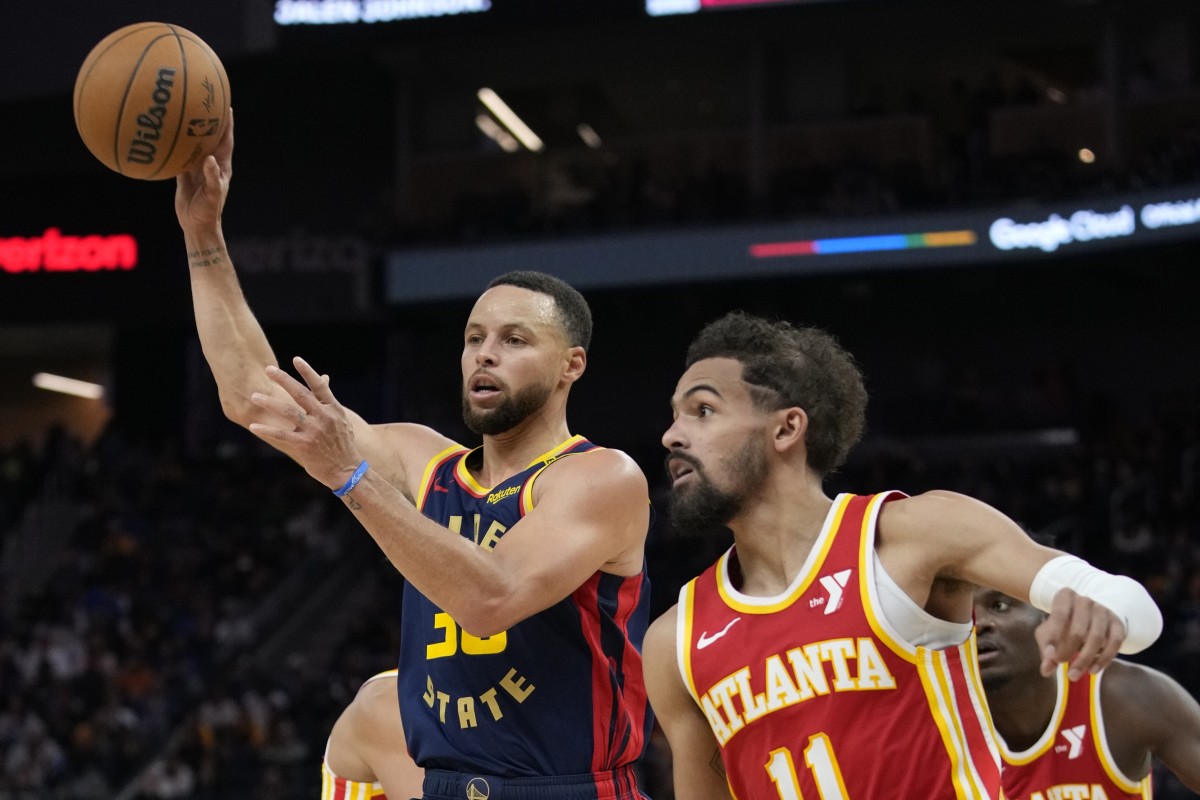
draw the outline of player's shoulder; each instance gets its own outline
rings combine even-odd
[[[428,426],[416,423],[399,422],[373,424],[369,426],[373,435],[383,444],[411,451],[415,449],[427,454],[430,459],[440,451],[455,447],[465,449],[453,440]]]
[[[399,716],[397,677],[395,669],[373,677],[361,686],[351,704],[354,714],[368,730],[390,725],[393,716]]]
[[[922,515],[943,512],[949,509],[958,509],[979,503],[966,495],[948,490],[934,489],[915,494],[899,496],[886,503],[883,508],[893,513],[898,512],[911,515]]]
[[[1101,689],[1102,701],[1106,708],[1111,705],[1128,706],[1135,709],[1148,705],[1154,706],[1156,701],[1173,693],[1174,687],[1178,685],[1171,677],[1151,667],[1121,659],[1114,659],[1102,672]]]
[[[643,641],[643,655],[649,659],[666,654],[674,653],[675,646],[678,633],[678,616],[680,612],[679,604],[672,606],[652,622],[648,628]]]
[[[936,489],[913,495],[897,497],[886,503],[880,509],[879,518],[881,528],[886,526],[890,532],[897,533],[911,532],[918,534],[934,525],[943,524],[986,509],[986,505],[966,495],[950,491]]]
[[[1118,659],[1110,663],[1101,674],[1100,701],[1103,714],[1109,729],[1119,728],[1147,738],[1163,733],[1179,720],[1197,712],[1196,702],[1180,684],[1168,675],[1148,666]]]
[[[556,485],[566,483],[582,483],[583,487],[591,489],[601,487],[611,490],[625,490],[645,495],[648,491],[648,483],[639,466],[629,455],[618,449],[599,447],[593,448],[556,459],[546,470],[541,480],[548,480]]]

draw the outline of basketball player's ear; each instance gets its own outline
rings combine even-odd
[[[794,407],[779,410],[775,429],[773,443],[777,452],[783,453],[803,445],[808,425],[808,415],[802,408]]]
[[[568,383],[573,383],[579,379],[586,369],[587,359],[586,351],[581,346],[575,346],[567,349],[563,379]]]

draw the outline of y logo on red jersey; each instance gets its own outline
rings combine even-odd
[[[1062,736],[1069,744],[1068,759],[1076,759],[1081,755],[1084,739],[1086,732],[1086,725],[1079,725],[1061,731]]]
[[[848,584],[852,569],[845,569],[830,575],[823,576],[818,580],[828,593],[828,599],[825,603],[824,614],[829,615],[834,613],[840,608],[843,598],[843,589]]]

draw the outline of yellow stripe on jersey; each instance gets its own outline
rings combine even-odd
[[[757,614],[767,614],[779,612],[789,607],[806,592],[818,575],[841,525],[842,519],[848,505],[853,498],[852,494],[841,494],[835,502],[835,511],[827,528],[823,530],[817,542],[820,548],[815,558],[808,562],[809,570],[793,582],[793,587],[773,602],[757,603],[752,604],[739,599],[734,593],[729,576],[728,565],[733,549],[728,550],[721,556],[716,572],[718,592],[724,603],[732,609],[742,613]]]
[[[974,706],[977,720],[981,721],[990,756],[995,763],[1000,764],[1002,760],[999,746],[1000,738],[995,729],[987,702],[986,692],[983,687],[978,663],[977,640],[973,631],[962,647],[964,651],[964,659],[961,665],[965,674],[966,688]]]
[[[691,695],[698,705],[700,704],[700,694],[695,686],[691,660],[693,624],[694,620],[695,579],[685,584],[681,590],[679,602],[677,608],[677,626],[676,633],[678,665],[685,685]]]
[[[564,451],[569,449],[585,439],[582,435],[573,435],[568,439],[546,452],[533,459],[526,467],[531,467],[541,462],[550,462]]]
[[[469,490],[478,496],[485,495],[490,492],[490,488],[482,486],[474,477],[466,467],[467,458],[462,458],[456,462],[454,469],[455,476],[466,485]],[[477,450],[482,448],[474,448]]]
[[[860,538],[860,546],[858,562],[860,579],[859,583],[862,605],[871,629],[889,650],[910,663],[917,664],[917,648],[911,644],[896,638],[892,635],[891,630],[882,620],[882,614],[877,605],[875,598],[873,575],[874,571],[875,535],[869,535],[880,508],[886,498],[886,494],[879,494],[873,497],[864,513]]]
[[[432,457],[425,467],[419,486],[416,504],[416,509],[421,510],[428,492],[432,483],[434,471],[437,465],[454,452],[464,452],[468,449],[461,445],[454,444]]]
[[[957,798],[961,800],[973,800],[990,797],[971,760],[966,736],[958,712],[945,652],[921,648],[917,651],[920,658],[917,663],[919,676],[926,695],[931,714],[940,731],[945,749],[951,760],[951,775]]]
[[[582,435],[573,435],[565,441],[536,457],[527,465],[526,469],[543,462],[547,465],[558,457],[561,453],[585,439]],[[466,467],[466,459],[462,459],[455,466],[455,474],[469,489],[477,495],[485,495],[491,492],[494,487],[486,487],[479,483]]]
[[[1108,746],[1100,703],[1101,699],[1100,689],[1103,672],[1090,680],[1089,701],[1089,715],[1094,745],[1100,762],[1105,772],[1113,783],[1126,792],[1132,794],[1140,794],[1148,800],[1151,796],[1150,775],[1139,782],[1133,781],[1125,775],[1116,763]]]
[[[562,456],[562,451],[568,447],[573,446],[585,438],[577,435],[532,462],[530,466],[540,462],[546,462],[527,479],[522,490],[520,503],[526,514],[534,507],[533,498],[533,486],[536,479],[544,470]],[[569,453],[565,455],[584,455],[604,450],[602,447],[595,447],[578,453]]]
[[[1027,765],[1046,753],[1054,744],[1067,707],[1067,696],[1070,690],[1070,683],[1066,676],[1069,665],[1065,663],[1060,665],[1056,678],[1058,686],[1056,705],[1050,723],[1040,739],[1026,751],[1019,753],[1012,753],[1003,739],[998,739],[1004,761],[1013,765]]]

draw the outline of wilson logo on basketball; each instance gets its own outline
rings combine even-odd
[[[160,139],[168,104],[171,100],[176,69],[168,67],[159,68],[155,88],[150,98],[154,104],[144,113],[138,115],[136,119],[137,127],[134,133],[135,138],[131,141],[127,158],[131,162],[142,164],[152,164],[157,154],[156,142]]]

